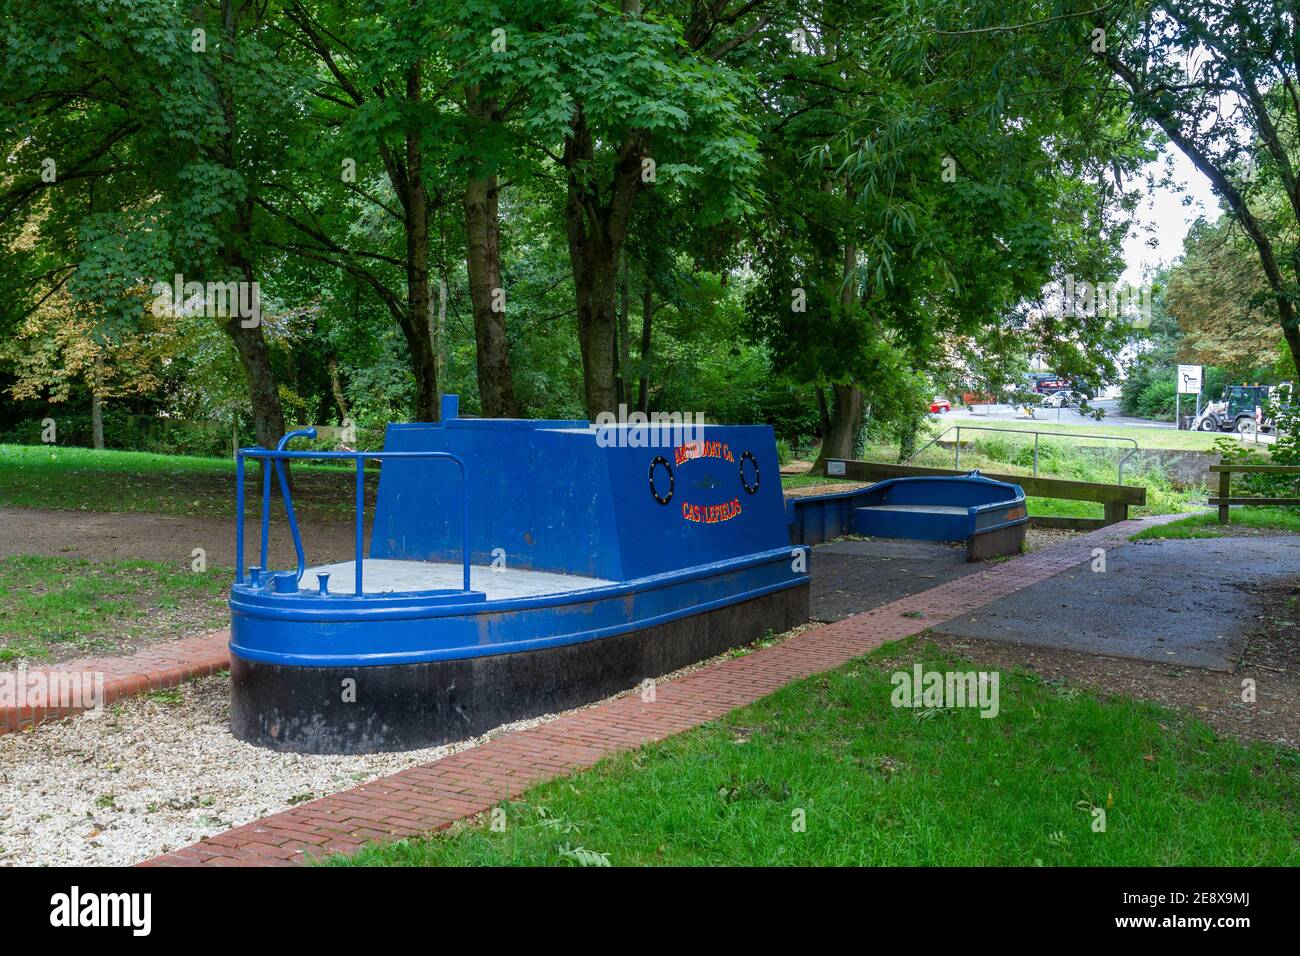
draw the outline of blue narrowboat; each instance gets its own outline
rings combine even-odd
[[[450,395],[441,422],[389,425],[382,452],[290,451],[289,442],[311,430],[286,435],[276,449],[242,448],[237,460],[237,571],[231,594],[232,732],[242,740],[282,751],[352,753],[413,749],[475,736],[504,723],[581,705],[808,619],[808,548],[790,545],[771,427],[699,425],[672,420],[593,425],[588,422],[459,418]],[[351,561],[308,565],[283,464],[296,459],[344,460],[356,469],[355,553]],[[245,462],[262,463],[261,563],[244,567]],[[296,569],[268,569],[272,474],[278,483],[297,557]],[[373,518],[368,527],[364,506],[365,462],[382,462]]]

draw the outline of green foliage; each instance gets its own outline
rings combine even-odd
[[[264,338],[281,405],[304,425],[353,421],[370,442],[388,421],[411,418],[417,395],[412,349],[429,317],[406,315],[408,270],[415,255],[403,206],[415,156],[428,199],[426,256],[443,325],[441,390],[460,393],[465,413],[481,413],[474,322],[469,304],[463,195],[470,176],[500,177],[502,271],[516,396],[523,415],[568,418],[585,413],[569,229],[601,219],[630,163],[651,159],[654,174],[637,182],[619,280],[630,304],[621,349],[627,400],[647,374],[652,408],[702,411],[712,420],[769,422],[794,443],[822,430],[816,397],[833,383],[855,382],[864,392],[871,437],[911,442],[933,392],[1006,390],[1036,353],[1081,382],[1111,377],[1117,348],[1133,331],[1116,319],[1043,314],[1042,288],[1068,272],[1097,282],[1114,276],[1136,193],[1132,173],[1153,154],[1122,98],[1093,95],[1103,66],[1061,55],[1079,20],[1047,18],[1041,30],[961,32],[1007,22],[1003,4],[789,3],[644,4],[639,13],[587,0],[374,0],[358,5],[327,0],[253,5],[227,23],[230,1],[187,7],[163,0],[99,3],[0,1],[5,42],[0,57],[0,334],[9,338],[36,312],[56,327],[84,313],[99,344],[142,338],[157,348],[156,387],[129,402],[104,394],[110,445],[215,454],[253,423],[242,363],[220,319],[176,313],[158,330],[145,321],[158,281],[255,276],[262,288]],[[85,441],[89,384],[51,382],[42,397],[0,405],[0,435],[23,441],[52,407],[74,441]],[[1177,329],[1162,302],[1148,337],[1159,342],[1125,394],[1126,409],[1167,415],[1166,375]],[[1223,225],[1200,229],[1186,277],[1213,264]],[[1279,169],[1267,167],[1258,201],[1277,214]],[[12,391],[22,350],[5,349],[0,390]],[[651,348],[640,354],[641,294],[650,294]],[[565,159],[576,130],[591,135],[591,157]]]
[[[155,415],[140,415],[110,403],[103,416],[104,440],[107,448],[173,455],[216,457],[232,455],[233,433],[216,422],[203,420],[160,418]],[[67,414],[59,412],[56,418],[58,440],[67,445],[88,447],[92,445],[92,423],[88,413]],[[0,431],[0,443],[42,445],[43,419],[26,418]]]
[[[1214,450],[1223,462],[1237,464],[1300,465],[1300,435],[1296,434],[1300,426],[1300,404],[1286,400],[1284,392],[1283,399],[1271,402],[1268,411],[1274,418],[1274,443],[1268,446],[1267,453],[1245,444],[1233,437],[1224,436],[1216,440]],[[1231,481],[1232,496],[1289,497],[1300,497],[1300,478],[1284,475],[1272,475],[1265,473],[1233,474]]]
[[[1174,374],[1165,374],[1150,383],[1137,399],[1137,414],[1144,418],[1164,420],[1172,420],[1175,409],[1177,385]]]
[[[1103,68],[1126,93],[1135,117],[1160,128],[1210,179],[1230,221],[1194,229],[1185,260],[1202,268],[1194,289],[1170,293],[1183,302],[1180,318],[1206,364],[1246,367],[1264,362],[1280,332],[1288,341],[1293,366],[1300,362],[1300,346],[1295,307],[1300,291],[1300,196],[1295,173],[1300,107],[1296,97],[1297,65],[1294,4],[1286,0],[1227,0],[1221,3],[1186,4],[1163,2],[1118,6],[1108,27],[1108,46],[1100,56],[1086,54],[1082,35],[1089,23],[1053,17],[1051,29],[1064,49],[1075,39],[1081,68]],[[1226,111],[1207,105],[1231,100],[1237,107]],[[1273,329],[1258,320],[1271,312]]]

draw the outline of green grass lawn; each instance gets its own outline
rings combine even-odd
[[[1144,529],[1129,538],[1134,541],[1160,538],[1175,539],[1218,537],[1230,532],[1232,527],[1300,533],[1300,509],[1281,507],[1260,507],[1249,506],[1232,508],[1229,513],[1229,526],[1219,524],[1217,510],[1203,512],[1162,525]]]
[[[214,618],[208,621],[192,620],[183,622],[191,634],[196,627],[212,626],[225,615],[225,594],[233,574],[229,570],[212,568],[200,573],[148,561],[100,561],[30,556],[0,557],[0,663],[18,660],[48,661],[58,654],[93,652],[107,646],[104,635],[184,607],[193,611],[196,605],[209,608]]]
[[[10,445],[0,444],[0,506],[193,516],[233,517],[235,508],[235,464],[233,459],[206,458],[71,447]],[[304,520],[349,518],[353,513],[352,466],[294,465],[296,489],[293,496],[296,510]],[[249,499],[245,513],[254,517],[259,513],[260,467],[251,462],[247,469]],[[377,472],[367,472],[368,496],[372,501],[377,481]],[[272,494],[276,514],[280,513],[278,484]]]
[[[545,784],[503,805],[506,828],[495,832],[489,814],[428,838],[366,847],[356,856],[330,858],[335,865],[958,865],[1300,865],[1300,756],[1292,751],[1220,740],[1207,726],[1130,699],[1099,700],[1076,689],[1044,683],[1033,675],[1001,673],[1000,715],[986,720],[974,709],[914,710],[891,707],[891,672],[921,658],[928,670],[970,670],[970,665],[891,646],[827,674],[808,678],[710,724],[646,748],[609,758],[589,770]],[[1094,832],[1094,807],[1105,810],[1105,832]]]

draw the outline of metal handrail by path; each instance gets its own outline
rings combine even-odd
[[[1076,433],[1004,428],[990,426],[950,425],[905,460],[902,464],[909,464],[925,450],[939,442],[950,432],[956,431],[956,439],[954,446],[954,469],[960,469],[961,429],[1000,432],[1019,435],[1033,434],[1034,438],[1033,465],[1032,475],[1038,477],[1039,449],[1039,436],[1048,436],[1095,440],[1125,442],[1132,444],[1133,448],[1118,461],[1117,484],[1123,484],[1124,467],[1139,449],[1137,441],[1133,438],[1098,435],[1088,435],[1082,436]]]
[[[276,472],[295,549],[297,564],[297,583],[301,583],[306,567],[305,554],[283,462],[287,460],[351,460],[355,462],[355,597],[363,596],[363,563],[365,515],[364,488],[364,464],[367,459],[386,460],[418,459],[451,461],[459,468],[462,488],[462,545],[463,589],[470,592],[470,540],[467,472],[464,461],[456,455],[445,452],[411,451],[287,451],[288,441],[298,437],[314,438],[316,434],[314,427],[285,434],[274,451],[259,447],[241,448],[237,452],[236,522],[236,582],[244,583],[245,458],[262,460],[263,485],[261,525],[260,568],[266,571],[268,562],[271,485],[270,478],[272,469]],[[273,468],[265,467],[269,461]]]

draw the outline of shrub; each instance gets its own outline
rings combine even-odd
[[[1137,404],[1138,414],[1142,417],[1161,420],[1172,420],[1177,400],[1176,394],[1177,384],[1173,373],[1150,382],[1138,397]]]

